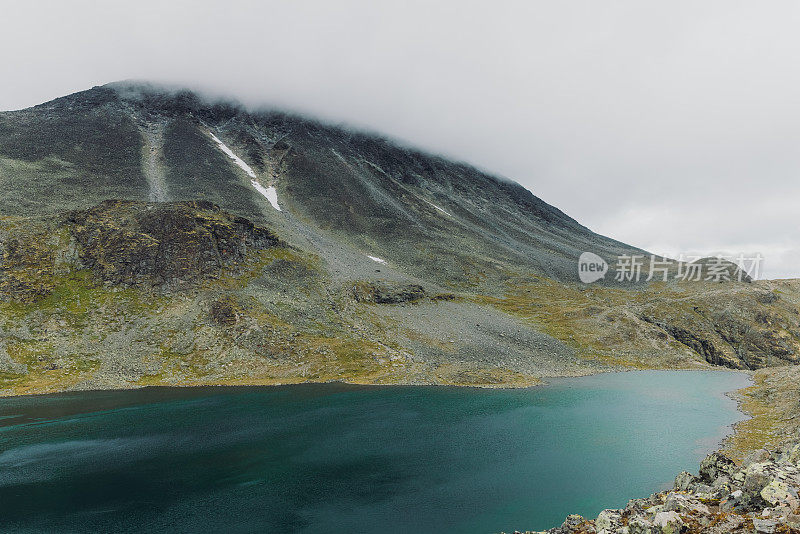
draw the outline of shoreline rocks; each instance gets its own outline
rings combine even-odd
[[[772,451],[762,449],[754,451],[739,465],[719,451],[712,453],[702,461],[698,477],[684,471],[677,476],[672,490],[656,493],[647,498],[630,500],[625,508],[617,510],[604,510],[593,520],[570,514],[561,526],[537,533],[529,532],[525,534],[689,534],[698,533],[721,534],[755,533],[764,534],[781,533],[800,534],[800,442],[793,442]]]

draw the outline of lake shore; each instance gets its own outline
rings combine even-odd
[[[751,418],[734,425],[735,432],[723,443],[721,450],[736,460],[741,460],[755,450],[765,448],[772,449],[798,438],[800,434],[800,366],[785,366],[761,369],[752,373],[753,386],[730,393],[739,403],[740,409]]]
[[[752,373],[754,384],[729,394],[749,418],[734,425],[734,432],[723,441],[720,448],[701,462],[697,476],[684,471],[677,475],[673,488],[644,498],[632,499],[624,509],[605,510],[592,520],[576,515],[568,516],[561,526],[545,531],[535,531],[550,534],[631,534],[671,534],[681,532],[698,532],[714,534],[800,532],[800,410],[800,369],[796,365],[758,370]]]

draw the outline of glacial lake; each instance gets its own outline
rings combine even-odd
[[[749,385],[747,374],[721,371],[643,371],[554,380],[547,386],[506,391],[448,387],[367,387],[332,384],[267,387],[207,388],[152,388],[130,391],[86,392],[0,399],[0,532],[148,532],[489,533],[559,526],[569,512],[593,518],[601,509],[624,506],[628,500],[665,488],[682,469],[697,472],[700,460],[731,432],[731,424],[744,418],[726,393]]]

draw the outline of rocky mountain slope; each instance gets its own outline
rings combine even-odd
[[[544,377],[629,368],[725,366],[747,370],[796,362],[800,345],[799,290],[794,282],[672,282],[621,284],[609,279],[587,286],[578,281],[577,258],[588,250],[611,262],[619,255],[644,252],[594,233],[520,186],[465,165],[398,145],[382,138],[275,111],[250,111],[229,102],[208,102],[192,92],[163,90],[146,84],[121,83],[98,87],[24,110],[0,114],[0,389],[4,394],[149,384],[254,383],[342,380],[372,383],[431,383],[497,385],[529,385]]]

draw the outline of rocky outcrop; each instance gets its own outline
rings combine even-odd
[[[763,449],[754,451],[739,466],[721,452],[714,452],[702,461],[697,477],[685,471],[677,476],[672,490],[654,494],[648,498],[631,500],[624,509],[602,511],[595,520],[589,520],[577,515],[569,515],[561,526],[544,532],[548,534],[670,534],[688,533],[730,534],[741,533],[800,533],[800,443],[791,443],[771,452]]]
[[[739,359],[729,356],[719,349],[715,345],[712,341],[706,338],[701,334],[671,323],[646,315],[642,315],[641,319],[662,329],[669,334],[672,338],[688,347],[701,356],[708,362],[714,365],[719,365],[736,369],[744,369],[748,367]]]
[[[413,284],[385,281],[377,282],[358,282],[352,285],[352,294],[354,299],[359,302],[365,302],[379,304],[394,304],[417,301],[425,297],[426,293],[423,287],[417,284]]]
[[[67,225],[77,244],[79,259],[82,265],[94,271],[100,278],[111,283],[128,285],[145,284],[160,286],[195,282],[203,278],[218,275],[222,268],[244,261],[249,252],[276,246],[281,243],[274,234],[244,218],[231,215],[210,202],[200,201],[161,203],[109,200],[91,209],[72,212],[67,219]]]
[[[247,219],[227,213],[212,203],[203,201],[161,203],[109,200],[91,209],[72,212],[67,216],[67,226],[77,245],[78,257],[81,265],[92,270],[102,279],[113,284],[161,286],[195,282],[201,279],[218,275],[222,268],[243,262],[250,252],[280,245],[279,239],[268,229],[257,226]]]
[[[220,326],[233,326],[238,320],[238,307],[235,301],[230,297],[222,297],[212,302],[210,306],[209,313],[210,318],[213,323]]]
[[[738,369],[755,369],[788,363],[798,363],[800,352],[798,342],[800,334],[797,318],[797,309],[790,302],[783,302],[775,292],[739,288],[729,293],[708,291],[708,296],[687,310],[674,305],[678,303],[659,299],[645,305],[639,313],[639,319],[660,328],[673,339],[686,346],[711,364]]]
[[[55,224],[34,224],[0,234],[0,300],[7,299],[23,302],[34,302],[51,293],[60,284],[59,277],[77,270],[90,270],[104,284],[170,289],[192,286],[204,279],[217,278],[226,270],[233,272],[256,259],[257,252],[284,245],[275,234],[243,217],[233,215],[206,201],[190,201],[167,203],[153,203],[118,200],[109,200],[89,209],[69,212]]]
[[[39,234],[24,234],[14,236],[0,243],[0,295],[11,295],[17,300],[24,302],[31,302],[51,292],[54,287],[53,279],[56,260],[53,250]]]

